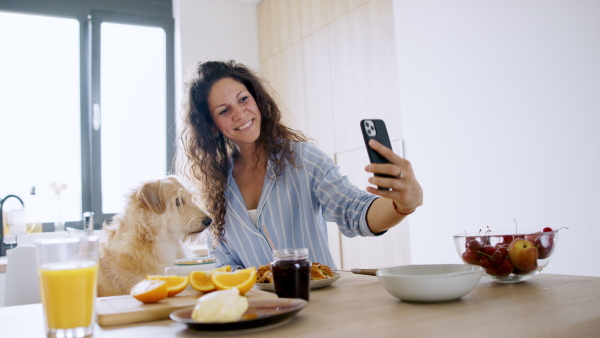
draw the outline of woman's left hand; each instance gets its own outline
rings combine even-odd
[[[373,163],[366,166],[365,169],[367,172],[388,175],[393,177],[380,177],[376,176],[369,178],[369,182],[377,186],[387,187],[391,190],[382,190],[372,187],[367,187],[367,191],[373,194],[394,200],[396,212],[406,215],[411,213],[419,206],[423,204],[423,192],[421,187],[416,179],[410,162],[394,153],[391,149],[386,147],[372,138],[369,142],[370,147],[392,163],[386,164],[377,164]]]

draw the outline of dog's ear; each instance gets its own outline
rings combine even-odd
[[[166,210],[166,204],[160,193],[161,187],[162,185],[160,181],[146,182],[138,191],[138,198],[143,207],[148,209],[153,212],[157,214],[163,214]]]

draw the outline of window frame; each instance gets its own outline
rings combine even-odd
[[[80,93],[82,196],[81,195],[82,212],[94,211],[94,229],[100,229],[104,221],[108,221],[114,214],[102,214],[101,164],[101,129],[94,130],[92,124],[94,102],[100,102],[100,24],[106,22],[156,27],[164,29],[166,37],[166,82],[165,86],[166,96],[166,153],[165,175],[173,172],[172,164],[175,155],[176,137],[175,109],[174,38],[174,23],[171,0],[123,0],[113,2],[88,0],[54,0],[50,3],[46,0],[2,0],[0,4],[0,10],[16,13],[51,16],[75,19],[79,22],[80,32]],[[64,226],[83,229],[83,219],[75,222],[66,222]],[[54,231],[54,223],[47,222],[43,224],[43,231]]]

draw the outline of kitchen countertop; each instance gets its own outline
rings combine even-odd
[[[290,337],[294,336],[315,337],[355,337],[359,336],[376,337],[496,337],[583,337],[600,336],[600,277],[589,277],[547,274],[543,273],[523,282],[512,284],[497,283],[485,278],[481,280],[477,288],[460,300],[441,303],[409,303],[400,301],[386,292],[376,277],[352,274],[344,272],[339,280],[328,287],[311,291],[309,304],[289,322],[281,326],[258,332],[245,333],[249,337]],[[202,333],[189,329],[183,324],[168,319],[143,323],[103,328],[96,324],[94,337],[197,337]],[[38,304],[0,308],[0,336],[43,336],[44,326],[42,306]]]
[[[45,232],[44,233],[28,234],[22,236],[19,240],[19,245],[34,245],[35,239],[43,237],[55,237],[66,236],[67,232],[58,233],[56,232]],[[189,249],[195,254],[199,256],[204,256],[208,255],[208,250],[206,244],[186,243],[185,246]],[[2,256],[0,259],[0,273],[6,273],[7,256]],[[93,233],[101,239],[105,234],[100,230],[95,230]],[[74,230],[77,231],[82,231],[80,230]]]

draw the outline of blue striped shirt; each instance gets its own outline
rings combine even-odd
[[[226,208],[224,241],[219,241],[215,249],[212,248],[212,236],[208,236],[207,242],[209,251],[216,259],[216,266],[231,265],[233,269],[255,266],[266,265],[273,260],[271,243],[276,248],[308,248],[310,261],[322,263],[334,268],[336,267],[328,245],[327,226],[326,221],[335,222],[342,234],[348,237],[363,236],[375,236],[368,227],[366,220],[367,211],[372,203],[377,197],[352,185],[346,176],[342,176],[332,159],[315,146],[305,142],[293,143],[295,154],[295,167],[288,163],[280,176],[275,176],[272,162],[268,161],[266,175],[257,209],[258,217],[256,226],[251,222],[242,196],[232,175],[233,165],[228,170],[228,187],[225,193],[227,204]]]

